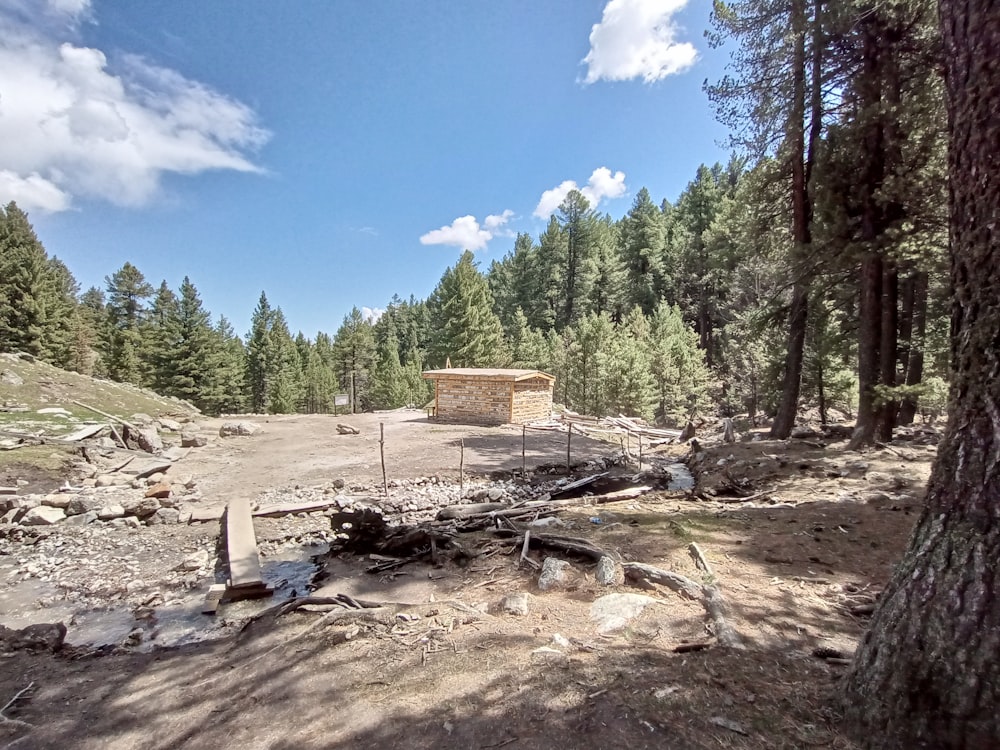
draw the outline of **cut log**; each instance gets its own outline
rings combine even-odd
[[[436,516],[437,520],[466,519],[479,515],[485,514],[489,514],[496,511],[510,510],[512,506],[505,503],[474,503],[470,504],[447,506],[440,509]]]
[[[636,583],[658,584],[663,585],[675,592],[695,601],[700,600],[703,594],[702,586],[684,576],[652,566],[635,562],[625,562],[623,568],[626,580]]]

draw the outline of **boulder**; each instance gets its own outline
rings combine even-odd
[[[219,430],[220,437],[243,436],[252,436],[258,433],[263,429],[259,424],[248,421],[239,421],[237,422],[226,422],[222,424]]]
[[[145,427],[140,429],[136,438],[141,449],[151,453],[157,453],[163,449],[163,443],[155,427]]]
[[[24,384],[24,380],[16,373],[10,370],[5,369],[0,372],[0,383],[13,386],[20,386]]]
[[[122,505],[115,504],[113,505],[106,506],[98,511],[98,519],[102,521],[109,521],[115,519],[122,519],[125,515],[125,511]]]
[[[622,582],[624,577],[615,561],[611,557],[603,556],[598,561],[595,576],[598,583],[604,585],[610,585]]]
[[[142,427],[152,426],[154,424],[154,420],[150,415],[143,413],[137,413],[130,416],[130,421],[137,426]]]
[[[67,517],[63,509],[41,505],[34,508],[29,509],[21,519],[20,524],[26,526],[39,526],[55,524]]]
[[[348,424],[338,423],[336,427],[339,434],[360,434],[359,429]]]
[[[206,436],[200,432],[196,425],[186,425],[181,432],[181,447],[185,448],[198,447],[204,447],[208,441]]]
[[[520,616],[528,615],[530,596],[527,592],[517,592],[519,593],[508,594],[501,602],[501,609],[504,613]]]
[[[141,519],[149,518],[154,515],[161,509],[159,501],[155,498],[144,498],[136,505],[134,513],[129,513]]]
[[[171,492],[171,484],[161,482],[153,485],[148,488],[145,494],[145,498],[165,498],[170,496]]]
[[[92,495],[75,495],[69,502],[66,507],[66,515],[72,516],[94,511],[98,511],[107,504],[105,499]]]
[[[105,474],[96,477],[95,482],[95,487],[105,487],[114,486],[119,479],[113,475]]]
[[[182,429],[182,425],[178,422],[174,420],[165,418],[161,418],[157,421],[162,429],[173,432],[180,432]]]
[[[572,569],[568,562],[555,558],[549,557],[544,560],[541,572],[538,581],[538,588],[543,591],[550,590],[564,586],[568,583]]]
[[[98,520],[99,512],[95,510],[72,516],[68,516],[62,523],[63,526],[85,526]]]
[[[178,567],[182,571],[195,571],[208,566],[211,560],[210,554],[207,550],[201,549],[187,556]]]
[[[590,618],[595,624],[597,633],[602,634],[612,633],[624,629],[627,625],[640,616],[646,607],[659,602],[656,598],[639,594],[625,593],[604,595],[591,603]]]
[[[151,526],[164,524],[167,525],[174,525],[179,523],[180,514],[177,509],[169,508],[160,508],[147,519],[146,523]]]
[[[74,496],[68,493],[52,493],[42,498],[41,503],[47,506],[64,509],[67,508],[71,500]]]

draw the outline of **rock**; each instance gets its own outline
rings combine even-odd
[[[517,592],[519,593],[508,594],[501,602],[501,610],[506,613],[512,615],[523,616],[528,614],[529,608],[530,595],[526,592]]]
[[[160,508],[146,520],[147,525],[174,525],[179,523],[180,512],[176,509],[170,508]]]
[[[146,519],[156,514],[160,509],[160,502],[155,498],[144,498],[136,505],[134,512],[128,514],[133,515],[140,519]],[[126,512],[128,512],[128,506],[126,506]]]
[[[568,562],[550,557],[544,560],[542,570],[538,580],[538,588],[543,591],[563,586],[568,582],[572,568]]]
[[[99,511],[95,510],[93,511],[88,511],[84,513],[68,517],[63,521],[61,525],[66,526],[84,526],[92,523],[98,520]]]
[[[12,508],[5,511],[1,517],[0,515],[0,524],[11,524],[15,523],[17,518],[23,513],[22,509],[18,508]]]
[[[0,383],[13,386],[20,386],[24,384],[24,380],[16,373],[10,370],[5,369],[0,372]]]
[[[490,488],[487,493],[489,501],[496,502],[502,499],[504,495],[502,490],[498,488]]]
[[[28,526],[39,526],[55,524],[64,519],[66,515],[63,509],[44,505],[40,505],[27,511],[20,521],[21,525]]]
[[[621,594],[617,593],[603,596],[594,601],[591,606],[590,619],[595,623],[597,633],[602,634],[612,633],[621,630],[640,615],[647,606],[660,602],[659,600],[649,596],[627,593]]]
[[[155,472],[147,477],[146,478],[146,482],[147,486],[152,486],[162,482],[165,478],[165,472]]]
[[[125,511],[123,506],[115,504],[117,505],[112,505],[106,506],[98,511],[97,514],[98,519],[102,521],[109,521],[115,519],[122,519],[125,515]]]
[[[137,426],[144,427],[152,426],[154,424],[154,420],[150,415],[143,413],[136,413],[131,416],[129,421],[130,421]]]
[[[180,499],[171,493],[170,495],[159,497],[161,507],[178,509],[180,505]]]
[[[222,424],[219,430],[220,437],[241,436],[252,436],[258,433],[263,429],[259,424],[248,421],[239,421],[237,422],[226,422]]]
[[[117,478],[113,475],[104,474],[96,477],[95,482],[95,487],[103,487],[114,486],[117,480]]]
[[[531,651],[531,659],[536,662],[547,663],[558,663],[565,662],[568,657],[560,650],[546,646],[544,646]]]
[[[72,516],[94,511],[98,511],[107,504],[106,500],[93,495],[81,495],[73,496],[66,507],[66,515]]]
[[[165,418],[159,418],[158,422],[161,428],[173,432],[181,432],[182,426],[180,423],[174,420]]]
[[[171,493],[171,485],[166,483],[157,483],[147,489],[145,493],[145,498],[167,498]]]
[[[68,493],[53,493],[42,498],[41,503],[47,506],[64,509],[67,508],[71,500],[74,496]]]
[[[208,551],[202,549],[186,557],[178,567],[180,570],[189,571],[195,571],[208,566],[211,559]]]
[[[58,651],[63,645],[67,630],[65,625],[61,622],[30,625],[22,629],[13,629],[0,625],[0,651],[7,653],[23,650],[32,651]]]
[[[46,407],[37,410],[36,413],[41,414],[61,416],[72,416],[72,412],[61,407]]]
[[[617,582],[621,582],[624,577],[615,561],[611,557],[603,556],[598,560],[595,576],[598,583],[604,585],[611,585]]]
[[[554,633],[552,637],[552,646],[556,648],[568,649],[572,646],[571,642],[564,636],[558,633]]]
[[[186,425],[181,432],[181,448],[204,447],[208,441],[206,436],[202,434],[196,426]]]
[[[139,430],[136,438],[141,449],[151,453],[157,453],[163,449],[163,443],[155,427],[144,427]]]
[[[126,528],[130,528],[134,529],[139,528],[141,524],[138,519],[133,516],[127,516],[122,520],[124,520]]]
[[[336,427],[339,434],[360,434],[359,429],[348,424],[338,423]]]

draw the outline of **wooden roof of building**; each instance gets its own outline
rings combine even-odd
[[[513,382],[537,378],[554,381],[555,377],[542,371],[529,369],[479,368],[448,368],[450,369],[427,370],[422,373],[423,378],[436,380],[463,379],[473,377],[488,380]]]

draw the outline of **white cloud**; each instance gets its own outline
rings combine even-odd
[[[363,320],[372,324],[376,323],[382,316],[385,312],[385,309],[376,307],[372,308],[366,306],[362,306],[361,313]]]
[[[0,201],[14,200],[48,212],[68,209],[74,198],[100,199],[127,206],[143,205],[156,196],[163,173],[195,174],[216,168],[259,173],[250,156],[270,135],[258,125],[255,113],[245,105],[198,82],[130,55],[112,67],[102,51],[65,41],[74,23],[90,12],[90,0],[48,0],[49,22],[28,20],[17,0],[0,13]]]
[[[510,234],[510,230],[503,230],[502,227],[515,215],[511,209],[506,209],[499,215],[488,215],[484,220],[483,225],[487,231],[491,232],[495,236],[499,234]]]
[[[508,209],[497,215],[488,215],[484,220],[482,226],[474,216],[468,215],[457,218],[449,225],[427,232],[418,239],[422,245],[447,245],[469,250],[475,252],[484,249],[495,236],[511,236],[510,231],[503,228],[514,215],[512,211]]]
[[[692,66],[698,57],[697,51],[691,43],[678,41],[679,28],[673,16],[687,5],[687,0],[609,0],[603,11],[601,22],[593,26],[589,37],[590,50],[582,62],[588,66],[584,82],[590,84],[600,80],[617,81],[641,78],[647,83],[652,83],[671,75],[683,72]]]
[[[626,193],[625,175],[621,170],[614,173],[606,167],[599,167],[592,172],[587,185],[581,188],[572,180],[565,180],[554,188],[544,191],[534,212],[535,216],[542,219],[547,219],[556,212],[570,191],[577,190],[587,199],[592,208],[596,208],[603,200],[618,198]]]

